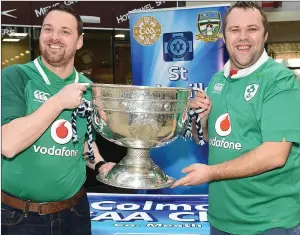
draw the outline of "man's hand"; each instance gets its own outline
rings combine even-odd
[[[67,109],[71,109],[76,108],[81,104],[82,100],[83,92],[87,90],[86,84],[74,83],[67,85],[60,90],[54,97],[55,97],[57,102],[61,108],[62,110]]]
[[[200,114],[201,123],[203,128],[207,128],[207,122],[208,116],[211,110],[212,104],[211,100],[210,99],[205,93],[204,91],[197,91],[194,100],[190,102],[190,107],[196,110],[196,111],[199,110]]]
[[[198,164],[193,164],[187,167],[182,170],[183,173],[188,173],[187,175],[180,179],[175,182],[171,187],[172,188],[174,188],[178,186],[187,186],[198,185],[209,182],[212,180],[212,174],[210,166],[204,164],[196,163]]]
[[[99,168],[99,173],[107,174],[115,165],[117,163],[112,162],[108,162],[104,164]]]

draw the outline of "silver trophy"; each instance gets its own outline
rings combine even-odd
[[[127,155],[106,174],[98,174],[96,178],[101,182],[116,187],[135,189],[156,189],[168,187],[174,183],[175,179],[165,174],[152,160],[149,155],[149,149],[160,147],[170,143],[180,136],[185,129],[188,121],[188,100],[191,93],[191,89],[185,88],[153,87],[107,84],[92,84],[92,92],[93,96],[92,103],[92,122],[96,131],[108,140],[120,145],[128,148]]]

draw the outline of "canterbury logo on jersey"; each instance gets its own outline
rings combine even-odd
[[[48,93],[37,90],[35,91],[34,91],[33,95],[36,101],[43,102],[45,102],[50,96],[50,94]]]
[[[217,82],[214,86],[212,93],[221,93],[222,90],[224,86],[224,84],[218,83]]]

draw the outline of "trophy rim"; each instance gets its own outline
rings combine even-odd
[[[161,90],[170,90],[179,91],[177,90],[186,91],[191,91],[192,89],[193,88],[179,87],[162,87],[144,86],[133,85],[115,84],[108,84],[96,83],[92,83],[91,86],[94,87],[114,88],[127,88],[132,89],[136,88],[141,89],[153,90],[157,90],[159,88]]]

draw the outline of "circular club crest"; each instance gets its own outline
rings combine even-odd
[[[161,34],[162,28],[161,30],[161,25],[154,17],[150,16],[144,16],[138,20],[133,28],[133,33],[134,37],[138,43],[142,45],[147,46],[154,44],[157,41]]]
[[[51,127],[51,136],[56,143],[61,144],[65,144],[69,142],[71,140],[72,136],[72,128],[70,122],[67,121],[63,119],[59,119],[54,122]]]
[[[181,58],[185,56],[189,52],[190,48],[189,42],[185,37],[181,36],[176,36],[172,38],[168,43],[167,49],[169,54],[174,58]]]
[[[215,129],[218,135],[221,136],[228,136],[231,132],[231,123],[229,113],[225,113],[218,117],[215,124]]]

